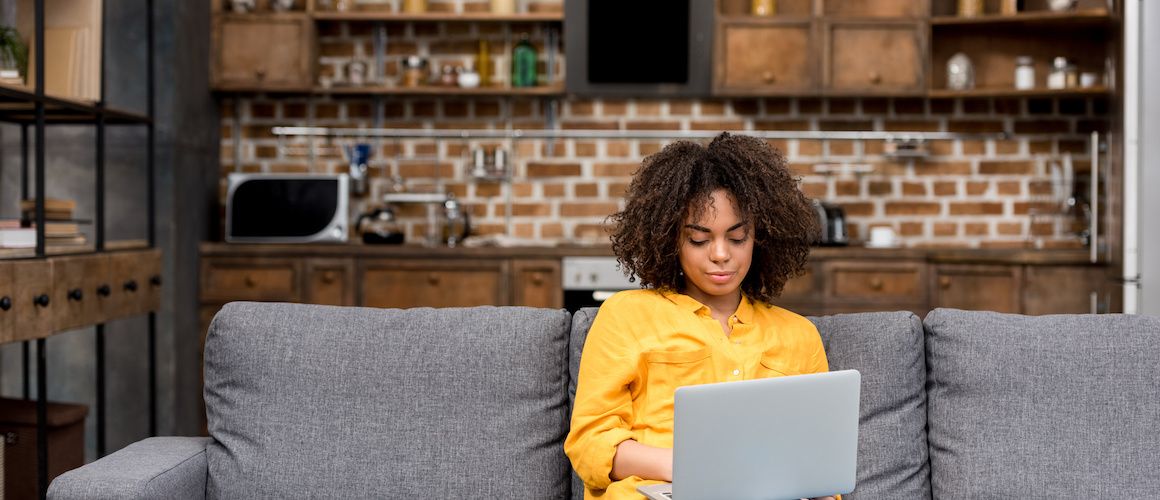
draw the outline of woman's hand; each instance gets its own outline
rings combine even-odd
[[[836,497],[832,496],[826,496],[824,497],[816,497],[809,500],[836,500]]]
[[[671,448],[660,448],[642,444],[632,440],[627,440],[618,444],[610,476],[615,482],[634,475],[643,479],[658,480],[672,482],[672,467],[673,457]]]

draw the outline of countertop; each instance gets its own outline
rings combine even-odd
[[[457,258],[558,258],[574,256],[612,256],[611,246],[605,245],[516,246],[512,247],[429,247],[418,245],[368,245],[357,243],[335,244],[238,244],[214,242],[203,242],[200,246],[201,256],[291,257],[296,256],[343,257],[356,256],[362,257]],[[1090,264],[1087,249],[1049,250],[1021,249],[921,248],[870,248],[859,246],[843,247],[814,247],[810,256],[821,259],[884,260],[924,260],[937,263],[988,264]]]

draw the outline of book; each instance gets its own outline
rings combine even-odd
[[[73,211],[76,207],[76,201],[71,199],[45,198],[45,211]],[[31,211],[35,210],[36,203],[36,199],[25,199],[20,201],[20,206],[22,211]]]
[[[32,248],[36,246],[36,230],[31,228],[0,228],[0,248]]]

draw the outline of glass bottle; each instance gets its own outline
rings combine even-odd
[[[957,15],[961,17],[973,17],[982,15],[983,11],[983,0],[958,0],[957,9]]]
[[[511,87],[530,87],[537,85],[537,60],[536,49],[530,42],[528,33],[523,33],[520,40],[513,49],[511,65]]]
[[[1015,71],[1014,78],[1015,88],[1019,90],[1027,90],[1035,88],[1035,71],[1033,58],[1029,56],[1020,56],[1015,58]]]
[[[775,14],[776,6],[776,0],[752,0],[751,5],[751,14],[758,16],[771,16]]]
[[[485,87],[491,85],[491,76],[492,68],[490,58],[489,45],[487,40],[480,39],[476,63],[476,67],[478,71],[480,79],[480,86]]]

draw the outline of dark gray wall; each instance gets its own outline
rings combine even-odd
[[[163,306],[157,317],[158,421],[160,434],[194,435],[199,431],[200,365],[197,307],[197,244],[208,235],[208,210],[215,206],[218,157],[218,119],[216,106],[208,89],[209,9],[201,2],[155,2],[155,177],[157,246],[163,250]],[[108,452],[147,436],[147,318],[139,317],[108,323],[106,333]],[[108,240],[147,238],[146,128],[117,126],[108,128],[106,144],[106,222]],[[110,107],[140,112],[147,111],[145,0],[106,0],[106,99]],[[96,135],[92,127],[51,127],[46,138],[46,196],[76,198],[78,217],[95,216],[94,170]],[[55,336],[47,341],[49,399],[93,404],[95,400],[95,337],[93,327]],[[0,125],[0,218],[16,217],[21,183],[21,127]],[[21,346],[11,345],[0,348],[0,395],[19,398],[22,393]],[[95,458],[94,408],[90,408],[86,435],[88,460]],[[92,226],[83,229],[92,237]]]

